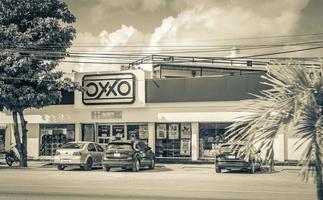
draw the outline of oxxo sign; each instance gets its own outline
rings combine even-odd
[[[135,100],[135,76],[130,73],[126,73],[122,74],[109,74],[87,75],[83,76],[82,82],[82,86],[87,90],[83,93],[82,98],[83,104],[87,105],[104,104],[132,104]]]

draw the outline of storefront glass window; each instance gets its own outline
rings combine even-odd
[[[116,140],[129,140],[134,139],[141,140],[147,144],[148,144],[148,124],[146,123],[133,123],[129,124],[97,124],[95,129],[95,124],[82,124],[82,141],[90,141],[94,142],[95,141],[99,143],[104,146],[110,142]]]
[[[189,123],[161,123],[156,125],[156,157],[190,157],[191,155],[191,124]]]
[[[54,156],[57,149],[62,147],[62,145],[68,142],[75,141],[75,125],[73,124],[41,124],[40,127],[40,151],[39,155],[42,156]]]
[[[134,140],[134,139],[143,141],[144,142],[147,144],[148,144],[148,125],[146,124],[130,124],[132,125],[127,125],[127,139],[130,140]]]
[[[111,134],[111,126],[108,124],[99,124],[98,127],[98,133],[97,142],[101,144],[105,144],[109,143]]]
[[[200,144],[199,142],[200,149],[199,153],[201,158],[207,158],[214,159],[215,156],[218,150],[219,144],[227,142],[227,140],[225,134],[226,128],[232,124],[230,123],[200,123],[199,126]]]

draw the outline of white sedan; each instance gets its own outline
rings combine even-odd
[[[102,159],[104,152],[104,150],[99,144],[91,142],[71,142],[64,144],[61,148],[57,150],[54,159],[54,164],[57,165],[57,169],[59,170],[63,170],[68,166],[76,166],[80,167],[85,170],[91,170],[93,166],[94,167],[101,167],[102,165]]]

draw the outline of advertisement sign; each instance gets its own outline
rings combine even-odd
[[[166,139],[167,137],[167,133],[166,124],[157,124],[157,139]]]
[[[180,155],[186,156],[190,156],[191,149],[190,140],[181,140]]]
[[[140,125],[139,128],[139,139],[148,139],[148,126],[146,125]]]
[[[169,139],[179,139],[179,124],[169,124]]]
[[[189,123],[182,123],[181,126],[181,138],[184,139],[190,139],[191,137],[191,124]]]
[[[91,114],[91,118],[94,119],[121,119],[122,117],[122,111],[92,111]]]
[[[112,136],[115,136],[117,138],[123,138],[124,136],[124,131],[125,133],[124,126],[125,125],[112,125]]]
[[[84,75],[82,81],[82,85],[85,89],[85,92],[82,93],[82,100],[83,104],[88,105],[116,104],[130,104],[134,103],[135,99],[135,76],[130,73],[126,73],[122,74],[102,74],[88,75]]]

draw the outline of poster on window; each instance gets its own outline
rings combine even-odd
[[[127,136],[129,140],[133,140],[138,139],[139,135],[138,137],[139,133],[139,129],[135,128],[134,129],[130,129],[129,125],[127,129],[128,133],[128,136]]]
[[[166,128],[166,124],[157,124],[157,139],[166,139],[167,135]]]
[[[190,144],[190,140],[181,140],[180,155],[185,156],[190,156],[190,150],[191,146]]]
[[[124,137],[124,131],[125,131],[124,129],[124,125],[113,125],[112,128],[112,134],[115,138],[119,139]]]
[[[189,123],[182,123],[181,126],[181,138],[184,139],[190,139],[191,137],[191,124]]]
[[[169,124],[169,134],[168,138],[171,139],[179,139],[179,125],[177,124]]]
[[[148,139],[148,126],[146,125],[140,125],[139,128],[139,139]]]

